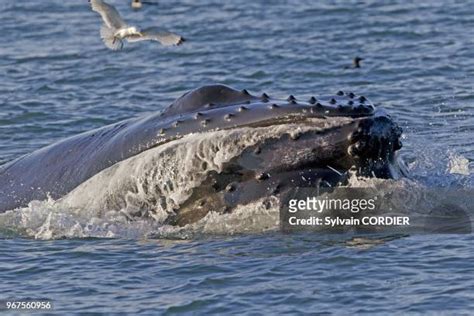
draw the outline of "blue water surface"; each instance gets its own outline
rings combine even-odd
[[[134,43],[119,52],[108,51],[99,38],[100,17],[89,9],[88,1],[1,1],[2,41],[0,51],[0,164],[66,137],[124,119],[161,109],[186,91],[207,83],[222,83],[240,89],[280,96],[291,94],[301,97],[347,90],[366,95],[378,105],[383,105],[404,129],[402,156],[409,166],[413,180],[428,186],[472,188],[474,180],[471,174],[474,158],[474,36],[474,3],[470,1],[346,1],[272,0],[268,1],[160,0],[158,5],[132,11],[127,0],[110,0],[128,21],[143,26],[159,26],[183,35],[188,40],[180,47],[165,47],[152,43]],[[17,233],[13,226],[11,231],[3,231],[0,249],[0,299],[48,298],[53,301],[55,311],[67,314],[79,312],[224,314],[233,313],[264,314],[287,313],[437,313],[471,314],[474,305],[474,251],[472,235],[358,236],[345,235],[262,233],[202,236],[185,240],[142,238],[76,238],[57,240],[36,240]],[[344,69],[356,55],[364,58],[361,69]],[[461,165],[462,172],[452,172],[453,163]]]

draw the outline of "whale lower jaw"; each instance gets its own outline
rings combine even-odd
[[[122,211],[131,219],[149,217],[166,224],[183,226],[198,221],[210,212],[221,213],[231,212],[239,206],[254,202],[263,198],[273,197],[280,198],[286,190],[296,187],[328,187],[344,184],[351,172],[364,176],[382,175],[389,178],[398,178],[402,174],[395,156],[388,153],[391,149],[385,144],[384,150],[378,151],[372,143],[374,157],[359,157],[348,149],[362,140],[367,144],[372,144],[363,131],[369,132],[367,118],[351,119],[341,117],[333,119],[300,118],[289,123],[285,122],[263,126],[250,126],[191,134],[154,148],[109,167],[79,186],[60,201],[69,207],[98,212],[109,210]],[[393,127],[388,119],[385,128],[377,126],[379,133]]]

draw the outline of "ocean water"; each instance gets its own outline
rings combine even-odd
[[[207,83],[221,83],[253,92],[281,96],[291,94],[301,97],[347,90],[366,95],[389,111],[404,130],[401,155],[410,170],[409,186],[468,190],[473,187],[474,135],[474,39],[471,31],[474,27],[473,4],[469,1],[429,1],[409,3],[402,1],[224,1],[163,1],[134,12],[126,0],[110,0],[128,21],[145,26],[157,25],[183,35],[187,40],[183,46],[167,48],[151,43],[136,43],[119,52],[108,51],[99,38],[100,17],[89,9],[87,1],[32,1],[3,1],[0,5],[3,37],[0,52],[0,164],[71,135],[164,108],[184,92]],[[0,299],[51,299],[56,313],[92,312],[221,314],[233,312],[255,314],[294,313],[446,313],[469,314],[473,307],[474,238],[469,234],[374,234],[368,235],[308,233],[286,234],[277,231],[277,214],[255,208],[238,210],[237,214],[211,217],[189,229],[167,228],[148,220],[130,222],[112,214],[101,216],[69,212],[51,201],[34,202],[28,207],[0,217]],[[344,69],[356,55],[364,58],[361,69]],[[372,186],[397,186],[401,183],[369,181]]]

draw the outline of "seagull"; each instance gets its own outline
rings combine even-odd
[[[147,40],[155,40],[166,46],[177,45],[182,44],[185,40],[184,38],[176,34],[153,27],[141,30],[135,26],[130,26],[124,21],[115,7],[101,0],[88,0],[91,4],[92,10],[100,14],[104,23],[101,27],[100,32],[101,37],[105,45],[112,50],[119,50],[123,48],[123,41],[126,40],[129,42],[135,42]]]

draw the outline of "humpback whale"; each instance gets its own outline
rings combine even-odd
[[[33,200],[57,199],[88,208],[96,198],[104,202],[101,207],[120,207],[118,200],[127,198],[127,191],[140,191],[145,195],[154,195],[147,200],[154,209],[161,208],[173,198],[172,209],[165,207],[168,217],[159,219],[169,224],[180,225],[196,222],[210,212],[230,212],[237,206],[269,196],[277,196],[294,186],[317,187],[331,187],[344,183],[352,172],[360,176],[397,179],[406,175],[397,154],[402,145],[400,141],[402,130],[384,109],[374,106],[366,97],[349,92],[340,91],[332,95],[314,96],[304,100],[291,95],[286,98],[276,98],[267,94],[255,95],[245,90],[239,91],[224,85],[215,84],[201,87],[184,94],[163,110],[140,117],[130,119],[70,137],[21,157],[0,166],[0,213],[26,206]],[[173,170],[146,171],[157,179],[156,185],[141,189],[129,184],[141,177],[140,169],[157,167],[172,151],[176,152],[178,148],[187,153],[173,163]],[[166,177],[178,178],[186,193],[177,198],[170,196],[177,184]],[[98,179],[108,186],[88,195],[80,195]],[[203,139],[209,142],[213,157],[202,158]],[[154,156],[147,164],[133,163],[145,155]],[[193,175],[185,165],[187,160],[192,161]],[[120,182],[116,179],[119,169],[122,173]],[[143,185],[149,178],[140,180]],[[112,204],[112,196],[117,197]]]

